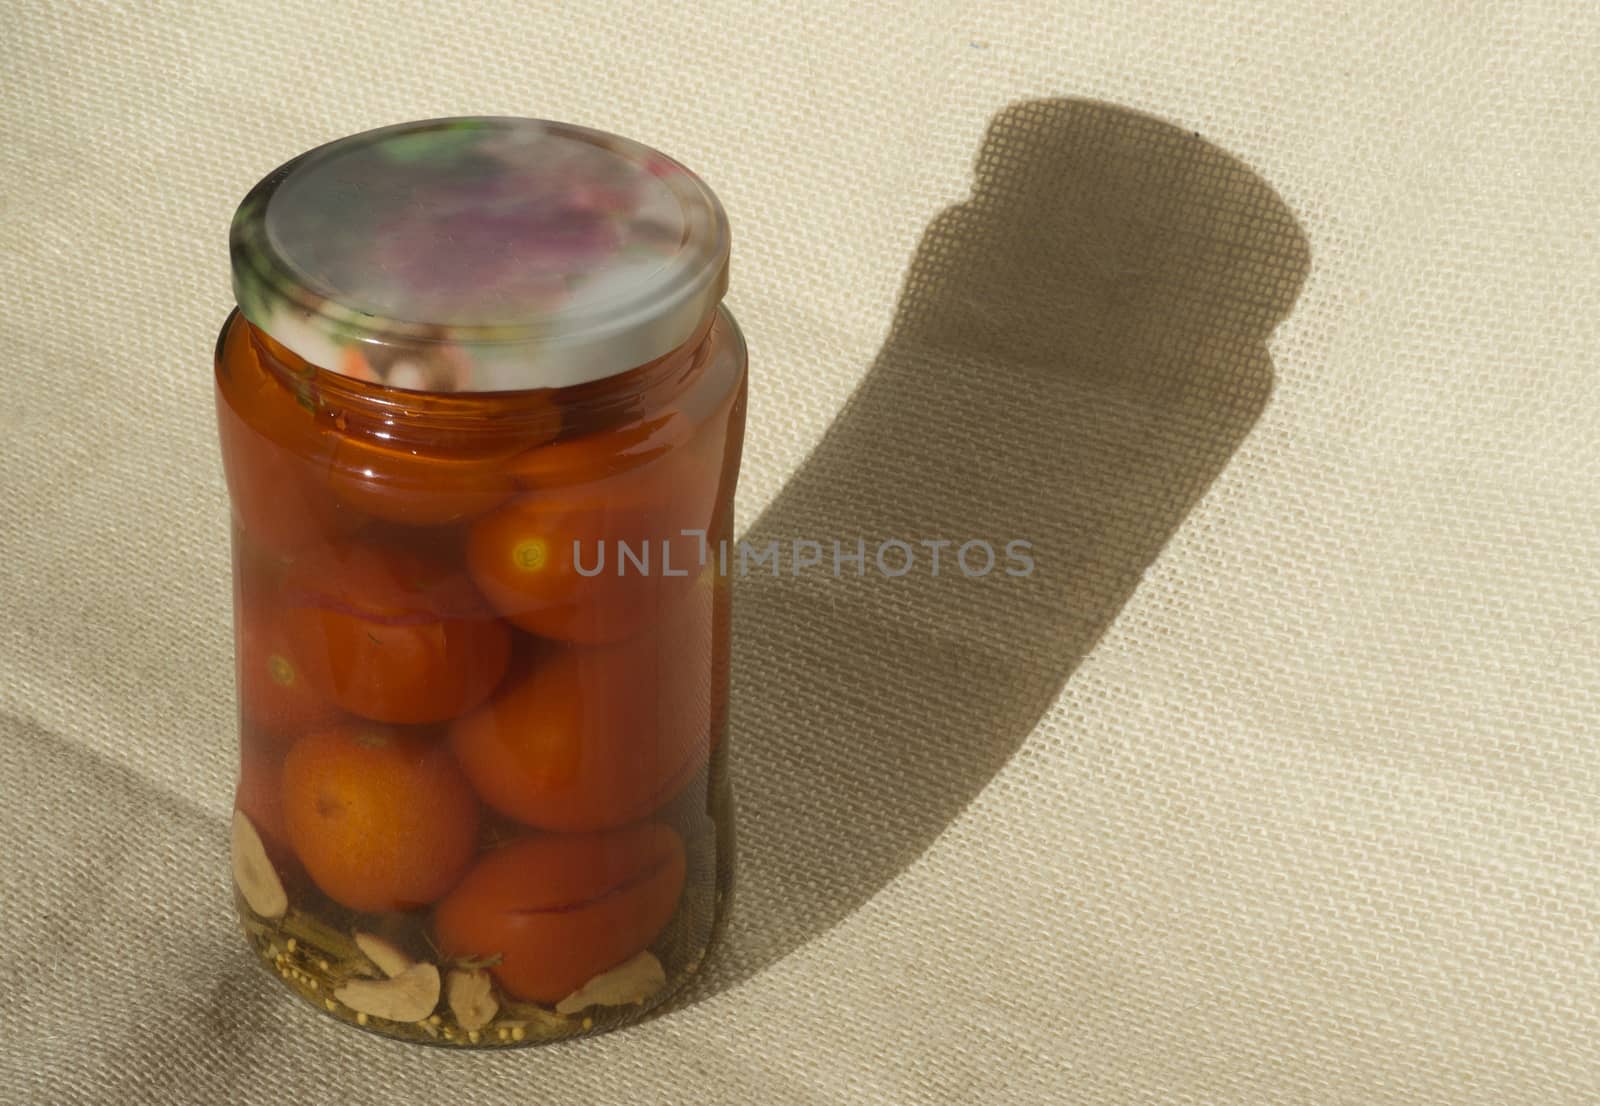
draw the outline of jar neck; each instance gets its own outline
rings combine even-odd
[[[266,373],[308,410],[339,423],[341,430],[369,429],[390,436],[409,428],[426,435],[458,433],[480,437],[499,432],[510,438],[567,436],[592,433],[628,423],[667,406],[704,371],[709,344],[708,337],[717,314],[713,310],[683,345],[653,361],[605,378],[563,388],[494,392],[439,392],[404,389],[360,379],[311,364],[239,315],[237,323],[247,328],[250,344]]]

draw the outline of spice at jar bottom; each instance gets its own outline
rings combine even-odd
[[[698,969],[714,937],[733,876],[726,731],[731,590],[707,552],[729,537],[743,432],[747,352],[725,306],[729,235],[721,205],[697,177],[664,155],[616,136],[544,121],[485,117],[411,123],[345,138],[304,154],[270,174],[240,204],[230,238],[237,309],[223,325],[215,356],[217,421],[231,508],[240,766],[231,841],[237,906],[249,942],[267,968],[315,1009],[391,1038],[462,1047],[511,1047],[616,1028],[658,1005]]]

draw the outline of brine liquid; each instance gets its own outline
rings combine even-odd
[[[335,1016],[396,1037],[463,1046],[511,1046],[613,1027],[655,1006],[698,968],[711,943],[732,880],[732,807],[726,765],[730,590],[713,554],[728,535],[743,424],[744,350],[725,315],[692,347],[617,379],[542,394],[442,396],[377,388],[311,369],[235,316],[218,346],[217,415],[232,508],[240,757],[234,837],[237,902],[251,945],[296,993]]]

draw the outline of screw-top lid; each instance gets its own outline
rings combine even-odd
[[[277,341],[318,367],[398,387],[436,391],[494,391],[569,386],[619,373],[661,356],[690,339],[726,289],[729,231],[722,207],[704,183],[676,161],[631,140],[577,126],[519,118],[470,117],[403,124],[343,138],[303,154],[267,176],[244,198],[231,227],[234,293],[245,317]]]

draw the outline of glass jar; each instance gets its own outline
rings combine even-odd
[[[733,840],[725,739],[731,596],[716,553],[729,538],[744,419],[746,347],[725,307],[728,225],[714,195],[682,166],[645,147],[592,130],[531,120],[471,117],[402,125],[342,139],[297,158],[265,178],[239,207],[231,238],[237,309],[223,326],[216,352],[217,414],[232,515],[240,770],[231,840],[237,905],[251,947],[294,993],[335,1017],[396,1038],[458,1046],[503,1047],[596,1032],[634,1020],[693,975],[710,945],[730,884]]]

